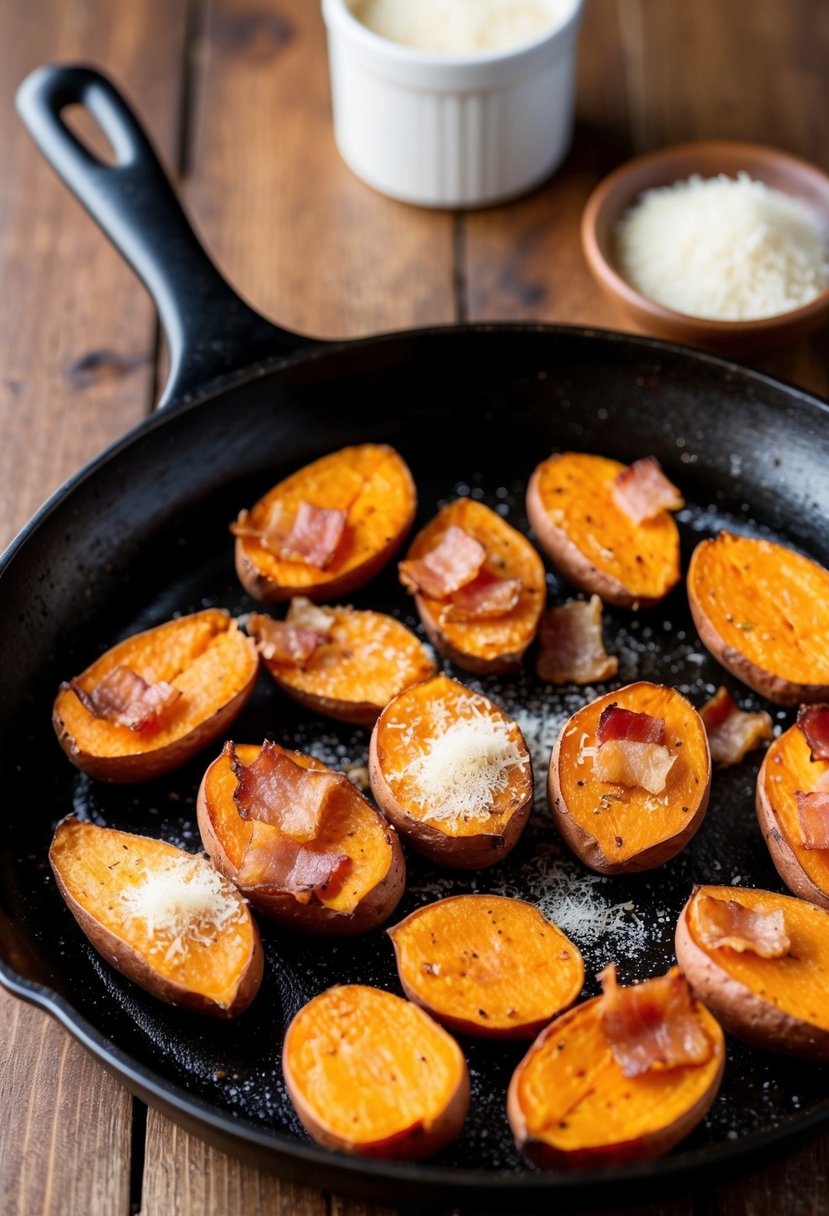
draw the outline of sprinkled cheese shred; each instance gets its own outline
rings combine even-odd
[[[209,946],[220,932],[243,918],[243,906],[213,867],[200,856],[182,856],[172,858],[163,865],[144,873],[136,884],[120,894],[124,921],[143,920],[153,953],[163,951],[165,963],[186,952],[188,941]],[[161,935],[165,941],[156,940]]]
[[[462,819],[484,819],[491,813],[497,796],[508,788],[512,770],[526,771],[529,765],[529,757],[512,736],[509,722],[487,712],[483,699],[468,697],[453,706],[453,711],[460,715],[447,723],[443,706],[437,707],[433,723],[434,731],[423,753],[408,763],[401,774],[407,781],[407,797],[421,808],[424,821],[456,823]]]
[[[740,173],[734,179],[724,175],[704,180],[698,176],[645,192],[620,220],[616,229],[619,268],[630,283],[650,299],[684,314],[720,320],[737,321],[774,316],[807,304],[829,285],[829,233],[806,203]]]

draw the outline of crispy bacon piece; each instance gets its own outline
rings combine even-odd
[[[829,849],[829,792],[818,791],[806,792],[798,790],[795,793],[802,840],[802,847],[808,850],[816,850]]]
[[[575,683],[584,684],[606,680],[615,675],[618,669],[618,658],[606,654],[602,633],[602,602],[596,594],[589,601],[571,600],[546,612],[542,618],[539,631],[539,653],[536,666],[538,678],[556,684]]]
[[[277,501],[273,506],[263,528],[255,528],[251,525],[249,512],[243,510],[235,523],[231,525],[231,532],[238,537],[257,539],[263,548],[284,560],[304,562],[324,570],[331,562],[343,536],[347,520],[347,511],[321,507],[301,501],[289,530],[285,528],[283,505]]]
[[[298,894],[310,892],[318,898],[332,894],[350,867],[350,859],[347,855],[319,852],[309,849],[290,837],[284,835],[271,824],[255,821],[251,838],[242,857],[237,880],[243,888],[267,887]]]
[[[664,510],[677,510],[684,506],[684,501],[679,490],[665,476],[656,457],[650,456],[637,461],[618,475],[613,488],[613,499],[621,511],[636,525],[653,518]]]
[[[130,668],[119,665],[110,670],[89,693],[74,680],[62,686],[73,691],[87,710],[96,717],[138,731],[153,723],[180,698],[181,691],[165,681],[150,684]]]
[[[484,568],[471,581],[452,594],[450,604],[446,612],[447,620],[477,620],[501,617],[511,610],[518,603],[523,583],[518,579],[503,579]]]
[[[617,985],[615,964],[609,964],[598,976],[603,988],[601,1000],[601,1028],[615,1060],[626,1077],[641,1076],[658,1063],[667,1069],[707,1063],[714,1047],[696,1015],[687,982],[678,967],[674,967],[665,975],[628,988]]]
[[[652,716],[645,713],[626,710],[613,703],[603,710],[599,720],[597,735],[597,743],[600,747],[608,741],[621,740],[643,743],[665,744],[665,719]]]
[[[268,824],[296,841],[305,842],[316,839],[332,793],[344,783],[350,788],[347,777],[327,770],[306,769],[296,763],[286,751],[270,741],[265,741],[256,759],[248,766],[239,760],[233,742],[227,741],[224,751],[229,757],[233,771],[237,778],[234,800],[241,816]]]
[[[817,778],[815,785],[815,791],[817,792],[829,794],[829,768],[826,768]]]
[[[797,723],[804,735],[810,748],[810,758],[813,762],[820,760],[829,760],[829,704],[813,704],[801,707],[798,716]]]
[[[598,747],[594,760],[593,773],[598,780],[609,783],[642,788],[654,795],[661,793],[665,788],[668,775],[676,759],[665,745],[652,743],[643,743],[622,739],[609,741]]]
[[[325,569],[331,562],[342,538],[347,520],[346,511],[330,508],[322,508],[303,501],[299,506],[290,531],[282,546],[282,556],[287,559],[304,561],[320,569]]]
[[[438,545],[422,558],[399,562],[399,572],[402,583],[410,590],[421,593],[432,599],[445,599],[474,580],[482,567],[486,557],[486,550],[480,542],[459,526],[451,525],[444,534]]]
[[[726,688],[722,685],[714,695],[699,711],[706,729],[712,759],[724,766],[729,766],[741,762],[749,751],[772,738],[772,719],[765,710],[754,713],[741,710],[737,705]]]
[[[696,902],[697,928],[703,944],[714,949],[728,947],[739,953],[751,952],[762,958],[777,958],[785,956],[789,952],[791,943],[786,931],[784,915],[780,908],[768,913],[759,912],[736,901],[722,899],[712,896],[702,896]]]
[[[319,647],[328,640],[329,633],[316,629],[293,625],[288,620],[280,621],[263,614],[251,613],[248,618],[247,629],[256,639],[258,652],[267,660],[289,667],[300,668],[312,657]]]

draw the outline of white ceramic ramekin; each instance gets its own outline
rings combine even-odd
[[[561,163],[570,143],[573,121],[576,42],[583,0],[574,0],[567,18],[539,39],[505,51],[461,58],[418,51],[379,36],[356,20],[346,0],[322,0],[328,36],[335,134],[340,153],[353,171],[375,189],[402,201],[426,206],[455,208],[481,206],[519,195],[543,180]]]

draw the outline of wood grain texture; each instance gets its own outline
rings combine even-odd
[[[129,1216],[130,1099],[122,1087],[45,1014],[26,1005],[0,990],[0,1141],[0,1212],[5,1216]]]
[[[146,1147],[141,1216],[169,1216],[174,1212],[189,1216],[327,1216],[328,1206],[326,1198],[319,1193],[282,1182],[274,1175],[243,1164],[190,1135],[151,1109],[147,1118]]]
[[[90,0],[64,5],[55,0],[16,1],[0,6],[0,145],[4,151],[0,191],[0,261],[5,289],[0,295],[0,327],[3,349],[0,402],[4,441],[0,448],[0,484],[15,487],[0,500],[0,530],[4,543],[58,484],[148,411],[152,389],[155,324],[153,309],[140,285],[38,153],[13,108],[13,92],[28,71],[44,61],[56,60],[101,62],[139,103],[168,164],[175,152],[184,0]],[[160,24],[165,28],[165,39],[156,37]]]
[[[824,1216],[827,1209],[827,1187],[829,1183],[829,1135],[824,1131],[808,1138],[793,1152],[787,1153],[765,1169],[720,1185],[716,1192],[716,1209],[712,1216]]]
[[[389,202],[358,180],[342,162],[333,143],[324,32],[318,4],[306,0],[216,0],[208,7],[194,56],[195,109],[186,198],[200,230],[222,269],[255,307],[290,329],[320,337],[351,336],[452,319],[452,218]]]

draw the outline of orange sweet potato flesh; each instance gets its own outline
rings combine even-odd
[[[684,848],[702,822],[708,803],[711,779],[711,763],[706,731],[697,711],[680,693],[670,687],[640,682],[607,694],[576,712],[565,725],[552,753],[548,782],[549,803],[559,832],[584,863],[600,873],[616,873],[649,869],[664,863]],[[603,782],[594,777],[592,756],[583,754],[583,748],[595,747],[599,719],[603,710],[611,705],[665,719],[665,744],[676,758],[668,774],[664,792],[650,795],[645,789]]]
[[[138,887],[148,874],[156,874],[184,859],[189,865],[192,856],[167,843],[69,818],[59,823],[48,855],[58,887],[79,925],[93,945],[114,968],[162,1000],[199,1013],[228,1018],[242,1013],[257,994],[263,974],[263,952],[258,932],[243,899],[229,882],[221,881],[232,912],[222,925],[199,923],[197,936],[183,935],[181,948],[175,949],[172,932],[157,928],[151,933],[145,918],[124,915],[123,895]]]
[[[457,1043],[420,1008],[389,993],[360,984],[329,988],[304,1006],[290,1024],[283,1047],[283,1072],[288,1093],[306,1130],[321,1144],[349,1153],[380,1158],[422,1158],[431,1156],[460,1133],[468,1104],[469,1082],[466,1063]]]
[[[699,1123],[715,1099],[723,1073],[725,1054],[724,1034],[713,1017],[698,1003],[694,1009],[712,1044],[712,1057],[704,1064],[666,1068],[656,1065],[640,1076],[626,1078],[611,1053],[601,1027],[600,996],[562,1014],[543,1031],[513,1075],[508,1097],[508,1115],[519,1148],[532,1162],[543,1167],[585,1168],[654,1158],[668,1151]]]
[[[771,743],[758,774],[756,793],[756,811],[773,861],[783,880],[794,894],[829,909],[829,850],[803,848],[797,804],[796,791],[812,792],[818,778],[829,771],[829,762],[810,759],[810,748],[801,729],[795,725]]]
[[[546,596],[545,574],[542,561],[530,542],[495,512],[477,500],[462,498],[450,503],[416,536],[407,554],[407,560],[418,560],[437,547],[449,527],[457,525],[479,541],[488,552],[484,568],[501,578],[521,580],[522,586],[518,603],[503,616],[477,620],[447,620],[447,603],[417,593],[415,602],[426,632],[440,653],[465,670],[483,674],[508,672],[518,668],[526,650],[536,635]]]
[[[302,561],[286,561],[264,549],[255,538],[236,538],[236,572],[247,591],[259,601],[279,602],[300,594],[314,600],[338,598],[365,584],[382,568],[400,546],[414,519],[416,508],[416,491],[410,471],[398,453],[388,445],[366,444],[341,449],[309,464],[273,487],[251,510],[247,521],[253,528],[264,526],[276,501],[281,503],[287,519],[292,519],[302,502],[347,512],[346,530],[332,561],[323,569]]]
[[[493,864],[507,855],[519,839],[531,811],[533,795],[532,769],[524,740],[518,725],[491,701],[441,674],[406,690],[387,706],[376,722],[370,744],[369,767],[373,795],[384,814],[416,849],[440,864],[467,869],[479,869]],[[493,790],[491,805],[478,814],[466,813],[442,819],[430,813],[435,808],[417,799],[418,783],[404,770],[430,749],[459,720],[472,714],[485,715],[506,728],[507,739],[527,762],[509,768],[503,790]]]
[[[224,733],[243,708],[253,690],[260,665],[254,645],[225,611],[210,609],[174,620],[133,636],[113,647],[77,677],[77,683],[88,693],[116,666],[126,666],[151,683],[166,681],[181,691],[181,697],[154,722],[137,731],[94,716],[68,687],[60,690],[53,706],[53,724],[63,749],[78,768],[103,781],[128,782],[150,779],[171,771]]]
[[[395,618],[378,612],[333,606],[329,611],[332,620],[330,636],[301,667],[265,659],[264,663],[269,673],[284,692],[309,709],[337,719],[362,725],[372,725],[385,705],[406,688],[434,674],[435,665],[428,651],[414,634]]]
[[[612,492],[616,478],[627,467],[614,460],[590,454],[568,452],[550,457],[537,467],[529,482],[527,496],[528,516],[541,546],[553,563],[575,587],[599,595],[605,602],[633,609],[647,607],[664,598],[680,579],[679,533],[670,513],[662,510],[653,518],[636,525],[615,503]]]
[[[694,995],[712,1011],[727,1031],[758,1046],[786,1054],[819,1060],[829,1059],[829,912],[805,901],[767,891],[737,887],[705,886],[696,888],[679,917],[676,933],[676,956]],[[763,958],[748,950],[741,954],[727,946],[711,947],[703,942],[697,911],[699,900],[705,896],[734,901],[765,914],[781,909],[791,949],[784,957]]]
[[[388,931],[394,945],[399,976],[406,995],[448,1028],[468,1035],[506,1039],[531,1037],[577,998],[583,986],[584,968],[582,957],[572,942],[533,905],[518,899],[489,895],[465,895],[450,897],[422,907]]]
[[[717,538],[701,542],[694,551],[688,573],[688,598],[701,640],[718,661],[747,685],[774,702],[785,705],[826,700],[829,696],[829,571],[782,545],[723,532]]]
[[[352,862],[342,881],[320,899],[309,892],[293,893],[270,887],[240,888],[256,911],[280,923],[311,933],[326,935],[352,935],[366,931],[387,920],[400,900],[405,886],[405,862],[396,832],[356,789],[345,783],[332,795],[318,836],[307,846],[314,851],[348,856]],[[197,800],[198,821],[204,847],[219,871],[235,881],[252,831],[252,822],[241,816],[233,797],[237,781],[228,756],[223,753],[209,766],[202,781]],[[237,758],[244,764],[251,764],[259,754],[260,746],[236,744]],[[312,757],[290,751],[291,758],[303,768],[325,770],[326,766]]]

